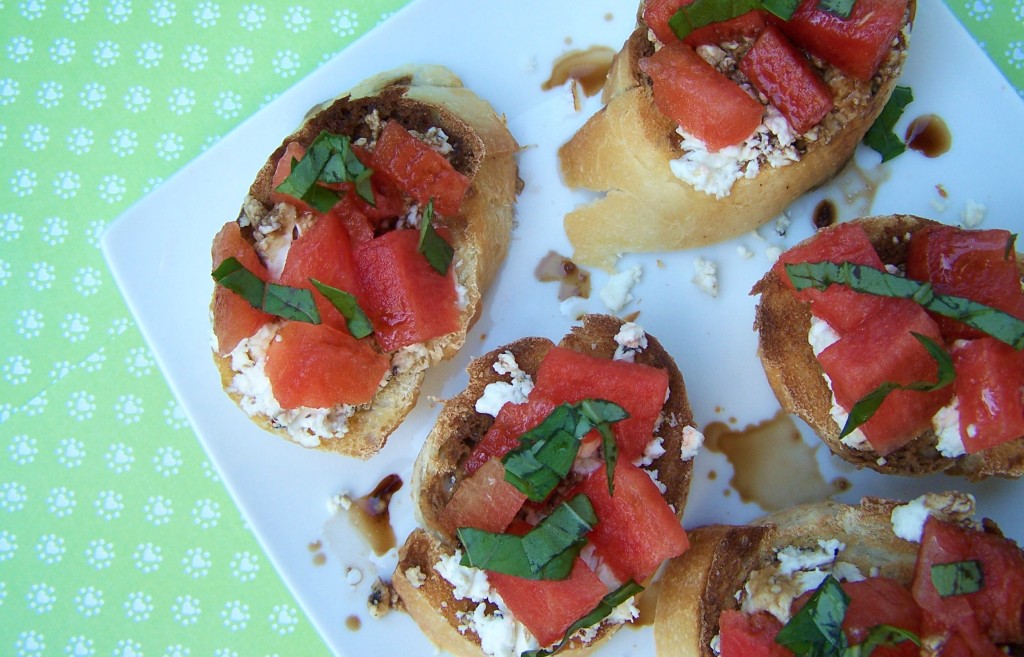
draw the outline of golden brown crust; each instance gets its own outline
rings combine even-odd
[[[426,343],[430,356],[424,367],[415,367],[392,377],[367,407],[361,407],[348,419],[348,431],[343,438],[321,440],[318,449],[364,459],[376,453],[415,405],[427,366],[455,354],[465,341],[465,335],[480,313],[482,296],[492,281],[508,250],[516,195],[520,186],[516,158],[519,147],[507,128],[503,117],[496,114],[489,104],[464,87],[452,72],[440,66],[406,66],[367,79],[345,94],[312,109],[301,126],[274,151],[262,167],[249,190],[250,198],[269,209],[276,162],[292,140],[307,146],[323,129],[356,138],[372,136],[365,118],[376,110],[381,120],[396,120],[409,129],[425,132],[430,126],[444,129],[453,148],[452,165],[472,180],[459,216],[439,218],[452,236],[458,282],[465,290],[466,303],[460,314],[460,330]],[[233,376],[229,358],[213,354],[226,390]],[[261,427],[288,438],[287,431],[274,427],[265,415],[252,417]],[[237,404],[241,396],[228,392]]]
[[[462,634],[451,632],[453,609],[465,611],[476,606],[453,598],[450,586],[432,569],[440,557],[454,553],[456,541],[442,529],[438,514],[451,497],[461,470],[460,465],[493,422],[494,417],[476,412],[475,403],[489,383],[507,378],[497,374],[492,367],[501,353],[512,352],[521,370],[533,376],[554,343],[544,338],[523,338],[473,360],[467,368],[469,383],[465,390],[446,402],[416,461],[411,485],[416,516],[421,529],[414,532],[402,548],[394,579],[395,585],[415,620],[435,645],[461,657],[480,657],[479,639],[472,630]],[[681,519],[687,497],[693,461],[680,459],[684,427],[694,425],[682,376],[671,357],[653,336],[647,335],[648,346],[635,357],[636,362],[666,369],[669,374],[669,397],[663,410],[666,420],[659,431],[666,453],[652,464],[666,488],[665,497]],[[588,315],[558,345],[603,358],[611,358],[616,348],[614,338],[623,323],[620,319],[602,315]],[[585,645],[575,640],[568,649],[574,654],[584,655],[615,630],[618,625],[604,625],[598,631],[597,638]],[[415,588],[404,573],[414,566],[429,577],[423,587]]]
[[[823,371],[807,340],[811,317],[809,305],[800,301],[784,287],[773,272],[769,271],[754,287],[751,293],[761,295],[756,309],[754,327],[759,337],[758,353],[768,380],[783,409],[803,419],[836,455],[859,467],[867,467],[885,474],[921,475],[942,471],[975,479],[991,476],[1019,477],[1024,474],[1024,440],[1015,440],[977,454],[953,458],[943,457],[936,448],[937,436],[930,429],[882,460],[874,450],[856,450],[839,441],[840,428],[830,415],[831,391],[822,376]],[[911,215],[890,215],[856,220],[863,226],[884,263],[901,266],[906,260],[910,234],[936,222]]]
[[[909,29],[905,29],[877,75],[867,83],[851,79],[832,67],[824,67],[824,77],[833,94],[836,109],[819,126],[820,138],[807,142],[801,161],[777,169],[765,164],[756,177],[737,180],[728,196],[720,199],[700,191],[674,177],[668,162],[681,156],[675,124],[655,108],[649,78],[639,70],[639,60],[653,52],[646,25],[641,20],[613,62],[602,98],[607,103],[558,152],[565,184],[604,193],[600,199],[577,208],[565,216],[565,230],[574,248],[575,262],[611,269],[619,254],[692,248],[717,242],[745,233],[779,215],[796,198],[835,175],[851,156],[859,142],[883,108],[901,72],[909,37]],[[913,15],[915,3],[911,0],[907,18]]]

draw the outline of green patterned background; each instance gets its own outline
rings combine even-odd
[[[218,657],[320,655],[328,652],[252,536],[190,429],[121,298],[99,250],[100,235],[117,216],[258,109],[405,4],[405,0],[345,0],[335,3],[197,0],[0,0],[0,357],[0,656]],[[950,6],[1020,93],[1024,86],[1024,0],[952,0]]]

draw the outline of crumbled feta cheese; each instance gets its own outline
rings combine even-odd
[[[644,453],[632,461],[632,464],[638,467],[646,467],[650,465],[657,459],[666,453],[663,445],[664,439],[659,436],[650,441],[645,447]]]
[[[781,237],[785,237],[791,224],[791,219],[784,214],[776,218],[775,229],[776,233]]]
[[[425,344],[419,343],[408,345],[401,348],[393,353],[391,363],[391,370],[392,374],[396,375],[411,371],[418,371],[426,368],[430,362],[430,353]]]
[[[966,451],[962,440],[960,428],[960,420],[958,399],[954,395],[950,403],[938,410],[932,419],[933,429],[938,438],[936,447],[943,456],[953,458],[964,455]]]
[[[609,590],[613,590],[619,587],[623,582],[616,577],[614,572],[606,562],[596,552],[593,543],[587,543],[580,552],[580,557],[605,585]]]
[[[685,426],[683,430],[680,459],[684,461],[688,461],[693,459],[699,451],[704,442],[704,435],[698,430],[691,426]]]
[[[717,655],[721,653],[721,635],[716,633],[709,642],[709,646],[713,653]]]
[[[961,223],[966,229],[974,228],[982,223],[987,209],[985,205],[969,199],[966,203],[965,207],[961,214]]]
[[[588,312],[586,299],[578,296],[571,296],[560,302],[559,308],[560,313],[564,316],[572,320],[578,320]]]
[[[492,382],[486,386],[481,396],[475,403],[475,410],[479,413],[487,414],[496,417],[502,406],[507,403],[520,404],[526,401],[533,388],[534,384],[531,376],[520,369],[514,356],[509,350],[500,354],[492,367],[498,375],[508,375],[512,378],[510,382],[500,381]]]
[[[611,275],[608,281],[600,290],[600,297],[609,310],[617,312],[634,298],[631,292],[632,287],[641,280],[642,272],[640,265],[635,265],[625,270]]]
[[[781,247],[775,245],[771,245],[766,248],[764,252],[767,259],[772,263],[776,262],[780,258],[783,251]]]
[[[461,566],[461,550],[456,550],[453,554],[443,557],[435,564],[434,569],[453,586],[453,596],[457,599],[468,599],[474,602],[481,602],[487,600],[491,591],[486,572],[481,569]]]
[[[908,503],[894,508],[890,517],[894,535],[910,542],[920,543],[925,523],[930,515],[953,521],[967,520],[974,513],[975,498],[969,494],[948,492],[925,494]]]
[[[812,315],[808,337],[808,341],[815,356],[816,357],[827,348],[839,340],[840,337],[836,331],[825,321]]]
[[[663,496],[667,491],[667,487],[664,483],[660,481],[659,476],[659,471],[655,469],[642,469],[646,473],[661,493]]]
[[[800,548],[793,546],[784,547],[777,552],[776,558],[779,563],[778,572],[783,575],[791,575],[799,571],[813,570],[825,565],[832,564],[840,551],[844,549],[846,545],[835,539],[818,540],[819,549],[807,548]]]
[[[749,259],[754,256],[754,252],[746,246],[741,244],[737,248],[737,252],[741,258],[745,259]]]
[[[468,630],[475,632],[480,640],[482,653],[494,657],[517,657],[524,652],[536,649],[540,647],[537,641],[525,627],[500,608],[488,614],[486,604],[480,602],[471,614],[462,612],[457,615],[462,624],[458,629],[463,633]]]
[[[713,297],[717,297],[718,292],[717,265],[712,261],[699,257],[694,260],[694,265],[696,272],[692,281],[700,290]]]
[[[328,511],[333,514],[339,513],[341,511],[350,509],[353,502],[350,496],[346,494],[337,494],[328,499]]]
[[[634,362],[636,353],[640,352],[648,346],[648,342],[646,333],[641,325],[631,322],[624,322],[620,328],[614,339],[618,346],[613,356],[613,360],[624,360],[628,362]]]
[[[414,566],[407,569],[404,573],[405,578],[413,588],[417,589],[423,586],[426,581],[426,576],[418,566]]]

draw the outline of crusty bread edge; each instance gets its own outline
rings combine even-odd
[[[761,294],[755,313],[754,327],[759,337],[758,353],[768,381],[784,410],[803,419],[835,455],[859,467],[866,467],[885,474],[922,475],[941,471],[975,480],[990,476],[1017,477],[1024,475],[1024,440],[1015,440],[977,454],[953,458],[943,457],[936,449],[937,436],[930,429],[883,459],[873,450],[856,450],[842,443],[839,438],[841,429],[830,415],[832,394],[822,375],[823,371],[807,340],[811,317],[809,304],[797,300],[771,270],[754,287],[751,294]],[[910,234],[937,222],[911,215],[886,215],[855,220],[863,226],[884,263],[898,265],[905,263]],[[1019,267],[1024,274],[1024,259],[1018,258]]]

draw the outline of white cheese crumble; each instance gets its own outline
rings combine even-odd
[[[718,291],[717,266],[715,262],[698,256],[694,261],[695,274],[692,281],[701,291],[713,297],[717,297]]]
[[[926,494],[893,509],[890,518],[894,534],[898,537],[911,542],[920,543],[928,516],[933,515],[951,520],[966,520],[973,514],[975,506],[974,497],[969,494],[948,492]]]
[[[962,226],[969,229],[977,227],[983,220],[987,209],[985,205],[969,199],[966,203],[965,207],[961,214],[961,222]]]
[[[711,153],[704,142],[679,127],[676,132],[681,138],[680,147],[683,151],[683,156],[669,162],[673,175],[702,192],[720,198],[728,196],[734,183],[741,178],[753,178],[757,176],[763,163],[778,168],[800,160],[800,156],[794,145],[798,135],[793,133],[787,121],[775,107],[769,104],[761,123],[752,135],[741,144],[726,147]]]
[[[767,259],[772,263],[776,262],[780,258],[783,251],[781,247],[775,245],[771,245],[766,248],[764,252]]]
[[[638,324],[631,322],[624,322],[614,337],[614,339],[617,344],[616,350],[613,356],[613,360],[623,360],[629,362],[634,362],[636,354],[647,348],[648,344],[647,336],[645,330]]]
[[[417,589],[423,586],[426,581],[426,576],[418,566],[414,566],[407,569],[404,573],[405,578],[413,588]]]
[[[635,265],[625,270],[611,275],[606,283],[600,290],[600,297],[609,310],[616,312],[620,310],[634,298],[631,292],[632,287],[640,281],[642,276],[642,271],[640,265]]]
[[[948,404],[937,411],[932,420],[933,429],[938,438],[936,447],[943,456],[953,458],[964,455],[966,451],[962,440],[961,433],[958,398],[954,396]]]
[[[737,248],[737,252],[740,257],[744,259],[749,259],[754,256],[754,252],[746,246],[741,244]]]
[[[680,459],[684,461],[692,460],[698,453],[704,442],[704,435],[698,430],[691,426],[684,426],[683,431]]]
[[[839,335],[827,322],[812,315],[808,337],[808,341],[816,357],[827,348],[839,340]],[[822,371],[822,376],[831,392],[831,403],[830,414],[837,426],[841,428],[845,426],[850,413],[836,399],[830,377]],[[866,435],[858,428],[842,438],[841,442],[848,447],[862,451],[871,449]]]
[[[659,436],[646,445],[643,454],[632,461],[632,464],[638,467],[645,467],[649,466],[657,459],[666,453],[663,445],[664,439]]]
[[[499,355],[492,367],[498,375],[510,375],[511,382],[501,381],[492,382],[486,386],[481,396],[475,403],[475,410],[479,413],[486,414],[496,417],[502,406],[507,403],[520,404],[526,402],[534,384],[531,376],[520,369],[514,355],[508,350]]]
[[[571,296],[560,302],[559,306],[559,310],[562,315],[572,320],[577,320],[588,313],[587,300],[578,296]]]

